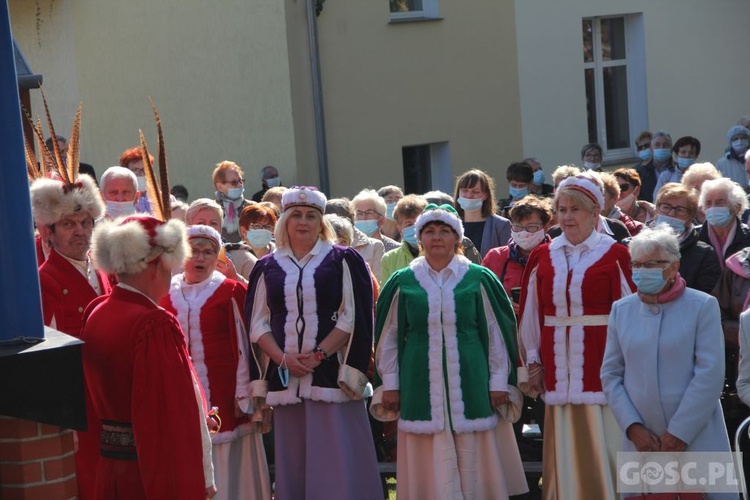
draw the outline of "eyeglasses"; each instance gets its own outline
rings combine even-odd
[[[636,147],[637,151],[645,150],[650,148],[650,143],[644,143],[642,144],[636,144]]]
[[[130,169],[137,177],[141,177],[145,175],[145,170],[142,168],[138,168],[140,169]]]
[[[541,224],[529,224],[525,225],[516,224],[512,224],[511,227],[512,232],[519,232],[524,230],[530,233],[534,233],[540,230],[544,226]]]
[[[222,184],[228,184],[234,187],[240,186],[244,184],[244,179],[237,179],[239,180],[226,181]]]
[[[356,211],[355,215],[358,220],[366,220],[379,219],[383,215],[376,211],[372,210],[367,210],[365,211]]]
[[[679,206],[674,206],[667,203],[659,203],[657,206],[657,210],[664,215],[668,215],[673,211],[677,216],[682,217],[689,215],[689,210],[687,207]]]
[[[649,261],[640,262],[636,261],[631,261],[630,266],[633,269],[641,269],[639,268],[651,269],[661,267],[661,265],[670,263],[670,261],[664,260],[653,260]]]
[[[625,183],[619,184],[621,194],[622,193],[626,192],[631,189],[631,184],[626,182]]]
[[[264,230],[273,231],[275,226],[266,224],[266,225],[255,223],[249,225],[249,229],[256,230],[261,230],[266,229]]]

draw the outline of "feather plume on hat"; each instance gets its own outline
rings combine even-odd
[[[165,146],[160,116],[156,107],[151,98],[149,96],[149,101],[152,107],[156,123],[158,138],[158,157],[159,177],[157,178],[143,132],[139,128],[140,145],[147,187],[147,194],[149,199],[153,201],[152,208],[153,213],[156,218],[165,221],[171,218],[170,187],[169,188],[168,170]]]
[[[26,115],[37,138],[41,161],[39,162],[29,141],[25,137],[25,148],[28,176],[32,182],[30,189],[33,216],[37,224],[52,225],[68,215],[84,211],[89,213],[94,220],[103,216],[105,207],[95,181],[88,175],[79,175],[79,144],[82,107],[80,103],[73,124],[66,161],[63,161],[54,127],[45,96],[42,92],[49,133],[52,138],[53,151],[49,150],[45,143],[41,120],[33,121],[27,112]]]

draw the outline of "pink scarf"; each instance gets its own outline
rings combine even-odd
[[[669,289],[658,295],[657,299],[657,303],[663,304],[677,299],[683,294],[686,287],[686,281],[677,273],[675,277],[675,281]]]

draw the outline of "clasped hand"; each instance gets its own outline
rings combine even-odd
[[[627,437],[635,446],[637,451],[642,452],[678,452],[683,451],[687,448],[687,444],[675,436],[666,431],[661,437],[659,437],[639,422],[631,425],[627,430]]]

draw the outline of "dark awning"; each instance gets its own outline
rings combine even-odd
[[[14,38],[13,42],[14,48],[15,62],[17,74],[19,90],[26,90],[39,88],[41,85],[43,80],[43,76],[39,74],[34,74],[25,59],[22,52]]]

